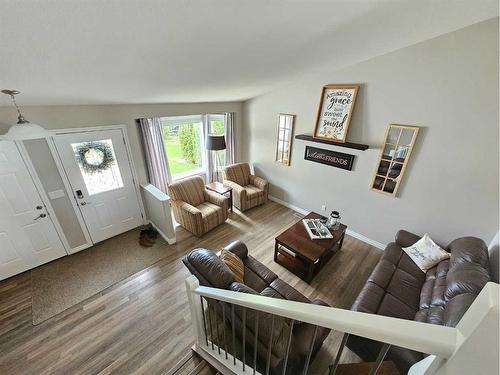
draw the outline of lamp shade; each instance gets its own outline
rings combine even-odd
[[[227,149],[226,148],[225,138],[224,135],[208,135],[206,141],[206,149],[209,150],[215,151]]]
[[[51,133],[39,125],[27,122],[21,123],[12,125],[2,139],[11,141],[20,140],[25,140],[45,138],[50,137]]]

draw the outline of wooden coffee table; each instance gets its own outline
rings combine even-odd
[[[214,182],[210,183],[205,185],[205,186],[207,190],[213,191],[219,194],[224,195],[229,192],[229,209],[232,213],[233,211],[233,207],[232,209],[233,204],[232,193],[232,188],[219,182]]]
[[[274,261],[298,276],[305,281],[309,283],[324,266],[336,252],[340,250],[342,246],[347,226],[343,224],[339,224],[337,228],[329,230],[333,234],[333,239],[311,240],[301,220],[274,238],[275,240]],[[305,218],[312,219],[318,219],[322,216],[313,212],[308,214]]]

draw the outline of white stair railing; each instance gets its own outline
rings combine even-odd
[[[200,286],[196,277],[191,276],[186,279],[186,284],[196,342],[194,348],[202,354],[208,354],[207,360],[225,374],[259,374],[254,367],[256,358],[240,358],[225,345],[227,337],[222,340],[206,322],[212,322],[215,317],[206,317],[205,301],[220,301],[229,304],[234,312],[234,306],[255,310],[326,328],[375,340],[384,343],[410,349],[431,355],[423,361],[416,364],[409,373],[413,375],[424,374],[449,374],[445,369],[460,366],[461,362],[471,360],[465,356],[477,356],[485,372],[476,372],[480,374],[498,374],[498,344],[499,288],[498,284],[490,282],[483,289],[458,325],[454,328],[359,312],[243,293],[208,287]],[[489,344],[477,348],[476,354],[469,348],[465,350],[471,343],[480,340]],[[231,320],[227,316],[215,318],[221,319],[224,324]],[[235,340],[233,327],[232,337],[227,340],[229,344]],[[308,372],[306,363],[304,374]],[[491,335],[488,339],[485,334]]]

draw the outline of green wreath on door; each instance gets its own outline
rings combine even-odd
[[[108,143],[102,142],[86,142],[76,147],[75,152],[76,159],[84,171],[91,174],[101,172],[110,168],[115,161],[112,148]]]

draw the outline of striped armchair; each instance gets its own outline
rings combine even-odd
[[[183,227],[198,237],[202,235],[226,221],[228,214],[228,198],[222,195],[205,190],[204,181],[200,176],[196,176],[177,181],[169,185],[168,189],[171,199],[174,216],[176,221]]]
[[[227,185],[233,188],[233,205],[241,211],[244,211],[267,202],[268,196],[269,185],[267,181],[250,173],[250,169],[248,163],[238,163],[226,167],[223,172],[223,184]]]

